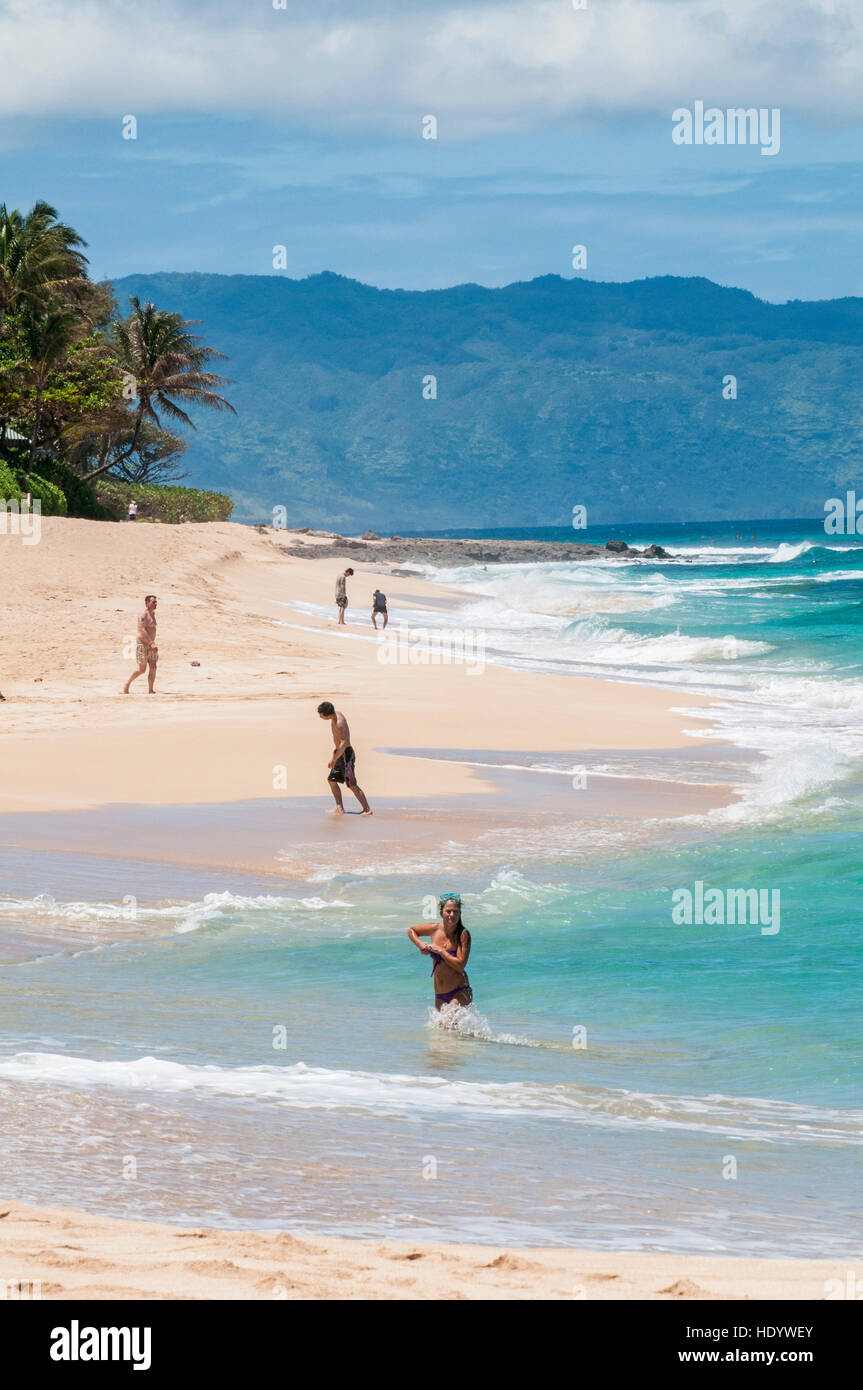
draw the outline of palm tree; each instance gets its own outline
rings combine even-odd
[[[58,221],[57,211],[44,201],[38,201],[26,216],[15,210],[9,211],[5,204],[0,205],[0,334],[7,315],[12,309],[34,306],[40,296],[52,296],[86,279],[87,260],[79,249],[87,245],[72,227]]]
[[[214,389],[229,380],[206,369],[214,359],[225,359],[225,354],[204,346],[199,338],[188,331],[194,324],[179,314],[157,309],[151,302],[143,305],[137,297],[130,297],[131,314],[113,325],[110,341],[120,369],[133,379],[137,402],[131,432],[128,437],[129,416],[124,412],[123,421],[128,440],[114,453],[119,431],[110,427],[104,435],[98,465],[83,476],[88,480],[112,469],[130,457],[139,445],[145,420],[160,428],[161,423],[157,409],[171,420],[195,427],[183,406],[203,406],[236,414],[234,407]]]
[[[28,472],[33,468],[40,439],[44,398],[52,373],[66,361],[69,350],[85,330],[78,313],[64,302],[56,299],[23,314],[21,321],[21,338],[25,356],[18,366],[21,378],[34,388],[34,415],[30,435],[30,446]]]

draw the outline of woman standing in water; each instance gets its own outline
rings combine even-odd
[[[469,1006],[473,997],[465,970],[471,947],[471,938],[461,919],[461,899],[459,894],[445,893],[439,897],[440,924],[418,926],[409,928],[407,934],[415,946],[423,953],[433,957],[432,975],[435,992],[435,1008],[439,1011],[446,1005],[454,1001],[461,1007]],[[431,942],[427,944],[419,940],[423,936],[431,937]]]

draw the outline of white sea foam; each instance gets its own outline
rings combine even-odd
[[[723,697],[709,712],[714,731],[738,746],[764,754],[756,783],[741,787],[742,802],[711,813],[713,821],[730,823],[777,819],[793,808],[815,812],[818,795],[847,776],[853,759],[863,755],[863,682],[832,677],[826,663],[798,657],[795,664],[767,641],[751,638],[733,622],[721,635],[686,633],[685,618],[671,631],[646,633],[624,627],[613,615],[642,608],[646,612],[684,603],[722,608],[726,595],[737,604],[751,595],[756,601],[788,585],[787,566],[814,550],[844,552],[861,548],[806,540],[795,543],[676,547],[679,555],[715,565],[710,578],[682,563],[677,569],[611,561],[456,567],[442,570],[424,566],[426,577],[464,590],[465,604],[455,612],[412,611],[410,622],[430,626],[458,623],[485,633],[486,663],[542,671],[566,671]],[[827,585],[860,575],[860,571],[844,570],[810,576]],[[705,733],[704,710],[686,712],[700,721],[691,734]],[[743,561],[752,561],[752,574],[738,572]],[[767,575],[765,561],[780,571]]]
[[[0,897],[0,915],[48,921],[62,925],[80,923],[93,930],[101,923],[114,929],[121,927],[140,929],[159,925],[172,926],[176,933],[194,932],[207,924],[222,921],[236,913],[263,912],[297,915],[298,909],[313,913],[352,906],[349,902],[339,899],[324,899],[318,896],[296,898],[267,895],[245,896],[227,892],[213,892],[194,902],[147,905],[130,896],[116,903],[58,900],[46,892],[31,898]]]
[[[863,570],[857,570],[846,569],[827,574],[813,575],[816,582],[824,584],[849,580],[856,580],[863,579]]]
[[[45,1087],[106,1088],[142,1094],[193,1095],[203,1100],[225,1097],[235,1101],[273,1103],[294,1109],[353,1110],[404,1116],[426,1113],[464,1117],[538,1118],[621,1128],[690,1131],[763,1142],[826,1143],[863,1148],[863,1113],[745,1097],[662,1095],[571,1084],[544,1085],[531,1082],[476,1082],[439,1077],[309,1067],[301,1062],[280,1066],[236,1067],[185,1064],[149,1057],[117,1062],[31,1051],[0,1060],[0,1082]]]
[[[809,541],[802,541],[796,544],[782,542],[775,551],[768,559],[768,563],[789,563],[799,558],[813,549],[813,543]]]
[[[514,899],[519,899],[536,904],[546,903],[567,895],[570,890],[566,885],[550,884],[538,884],[528,879],[520,872],[513,868],[505,867],[495,874],[487,887],[477,896],[485,904],[500,898],[509,906]]]
[[[497,566],[487,574],[474,568],[447,572],[447,581],[465,588],[467,612],[477,627],[486,626],[487,661],[541,670],[567,670],[630,682],[635,681],[722,697],[708,712],[711,728],[704,728],[705,710],[681,710],[699,721],[691,735],[717,734],[742,748],[763,753],[755,781],[739,787],[741,802],[711,812],[708,821],[730,824],[776,820],[791,813],[817,814],[823,805],[823,793],[853,773],[855,758],[863,757],[863,681],[832,677],[828,663],[811,658],[786,658],[782,651],[731,629],[719,636],[686,634],[683,618],[674,631],[656,635],[627,630],[600,612],[599,596],[610,587],[624,595],[631,590],[660,593],[698,605],[771,593],[788,587],[788,573],[765,574],[764,560],[783,567],[814,549],[842,552],[859,547],[823,546],[809,540],[772,546],[710,547],[716,577],[691,576],[687,567],[661,572],[634,565],[615,572],[604,562],[572,565]],[[549,611],[575,590],[595,612],[559,627],[550,643],[549,613],[532,617],[529,605],[539,602]],[[813,577],[832,584],[858,572],[846,570]],[[738,568],[744,557],[753,559],[753,574],[741,575]],[[705,547],[683,547],[701,559]],[[481,600],[474,596],[479,584],[486,592]],[[737,573],[721,572],[730,563]]]
[[[700,545],[678,545],[670,542],[674,555],[707,559],[716,558],[719,563],[727,563],[730,558],[747,559],[751,557],[767,556],[773,554],[775,547],[754,544],[734,546],[716,546],[708,544]]]
[[[448,1004],[444,1004],[439,1011],[430,1006],[428,1012],[428,1027],[434,1031],[453,1034],[502,1045],[540,1047],[540,1043],[524,1036],[495,1030],[486,1016],[480,1013],[473,1004],[465,1007],[453,1001]]]

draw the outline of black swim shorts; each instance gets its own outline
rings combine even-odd
[[[349,787],[356,786],[356,767],[355,754],[352,746],[348,745],[343,754],[337,758],[328,776],[328,781],[345,784]]]

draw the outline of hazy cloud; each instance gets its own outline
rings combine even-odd
[[[588,9],[575,11],[571,0],[464,0],[453,3],[324,0],[313,8],[290,1],[288,10],[273,9],[271,0],[173,4],[152,0],[143,5],[124,0],[0,0],[0,116],[94,116],[118,119],[123,114],[220,112],[290,118],[311,123],[411,129],[423,113],[437,114],[443,135],[480,134],[484,128],[517,129],[580,113],[666,112],[699,98],[718,105],[784,106],[820,121],[856,121],[863,116],[863,6],[855,0],[671,0],[588,0]]]

